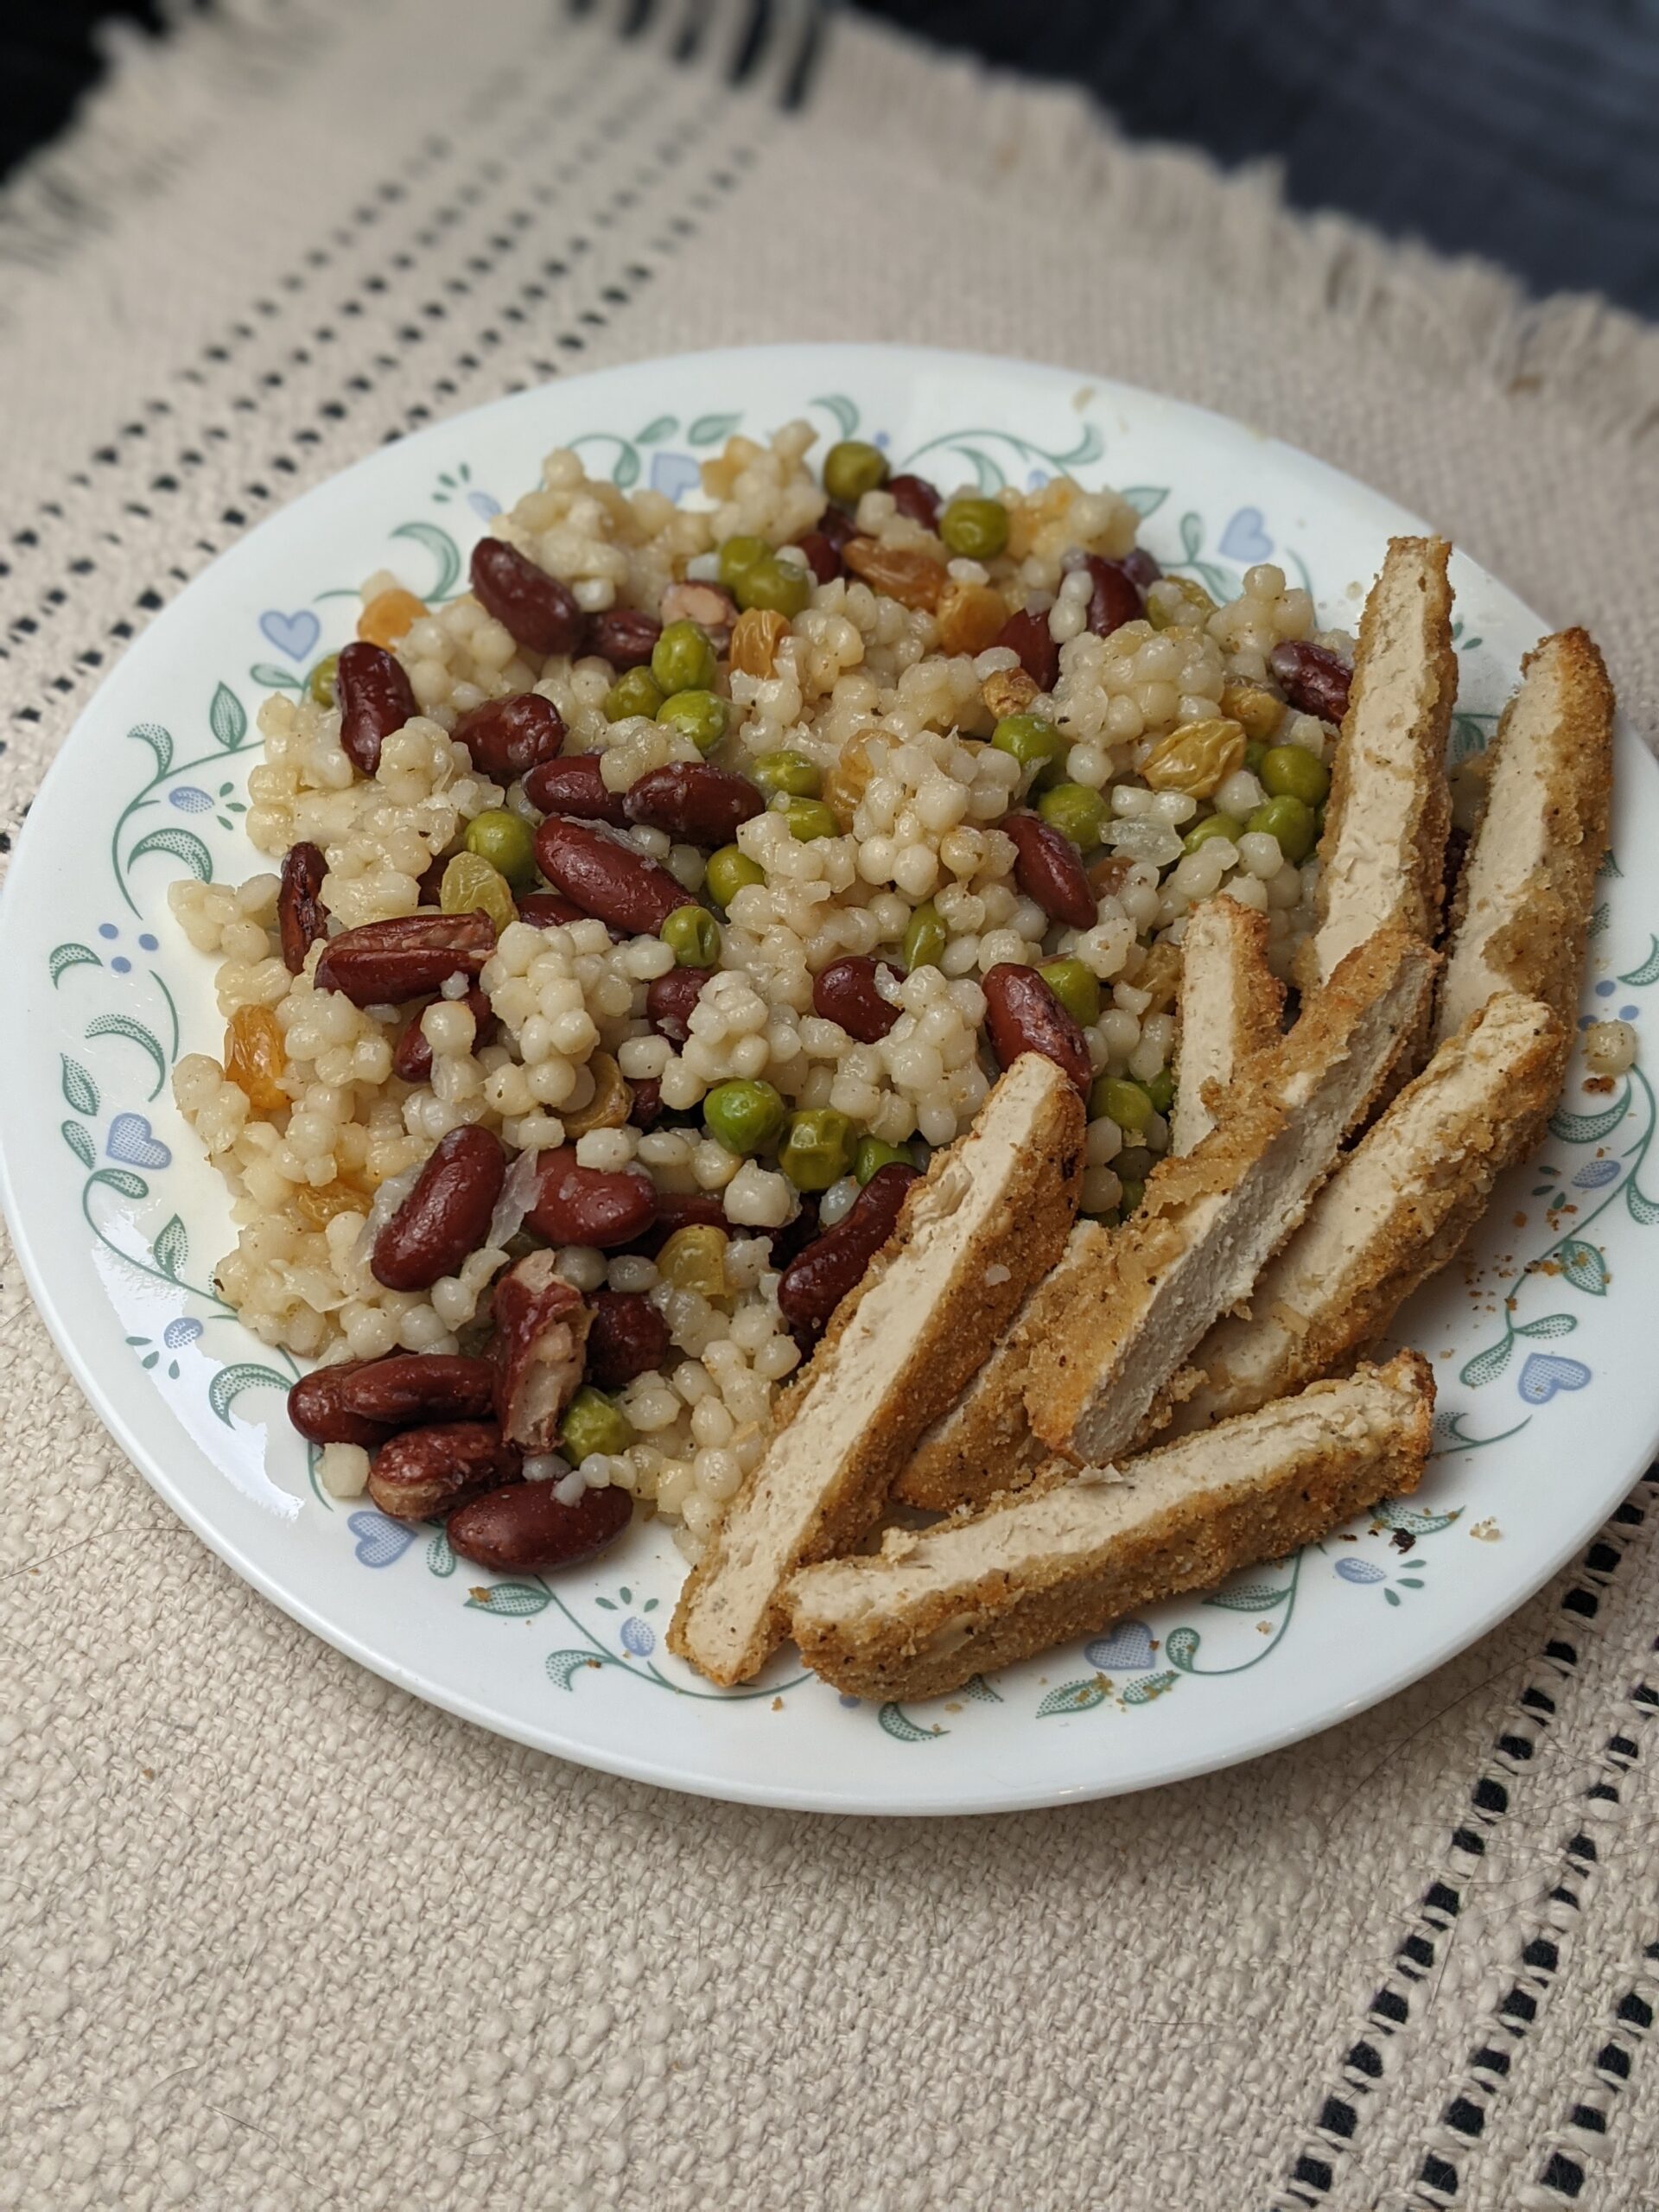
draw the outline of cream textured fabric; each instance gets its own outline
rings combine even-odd
[[[1249,1767],[1141,1798],[982,1823],[891,1825],[770,1815],[668,1797],[531,1756],[414,1703],[324,1648],[243,1586],[173,1519],[108,1442],[51,1348],[8,1258],[0,1297],[5,1764],[0,2207],[69,2207],[629,2209],[1237,2212],[1242,2206],[1630,2208],[1659,2202],[1659,1889],[1655,1876],[1658,1492],[1644,1483],[1575,1571],[1457,1662],[1346,1728]],[[9,842],[50,754],[121,642],[251,521],[401,429],[553,374],[702,344],[832,335],[904,338],[1027,353],[1137,379],[1257,421],[1420,508],[1548,614],[1594,626],[1639,729],[1659,712],[1653,516],[1659,512],[1659,338],[1588,301],[1528,308],[1500,278],[1280,213],[1268,180],[1222,181],[1194,158],[1126,149],[1072,98],[989,80],[844,20],[820,40],[804,107],[785,111],[811,25],[779,7],[743,87],[724,81],[751,11],[679,1],[645,29],[516,0],[459,9],[430,0],[245,0],[124,61],[79,130],[0,200],[6,722],[0,813]]]

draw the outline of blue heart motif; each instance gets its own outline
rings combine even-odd
[[[467,493],[467,504],[482,518],[487,521],[501,512],[499,502],[487,492],[475,488]]]
[[[416,1530],[374,1510],[359,1510],[348,1516],[347,1527],[355,1538],[355,1554],[359,1562],[372,1569],[381,1569],[395,1564],[416,1540]]]
[[[1540,1407],[1548,1402],[1559,1390],[1580,1390],[1592,1381],[1592,1370],[1579,1361],[1551,1353],[1533,1353],[1528,1357],[1519,1380],[1519,1394],[1526,1403]]]
[[[321,630],[318,617],[307,608],[290,614],[276,610],[268,610],[259,617],[259,629],[276,650],[297,662],[303,662],[316,645]]]
[[[1274,542],[1265,531],[1262,512],[1255,505],[1248,505],[1238,510],[1229,521],[1219,541],[1218,549],[1223,556],[1246,565],[1266,561],[1274,550]]]
[[[669,452],[657,452],[652,458],[650,474],[651,488],[666,496],[677,504],[684,494],[700,486],[701,475],[699,465],[688,455]]]
[[[1090,1664],[1102,1671],[1132,1673],[1150,1669],[1154,1659],[1153,1639],[1146,1624],[1135,1619],[1118,1623],[1108,1634],[1086,1644],[1084,1656]]]
[[[168,1147],[155,1136],[149,1118],[133,1112],[123,1112],[112,1118],[106,1141],[107,1154],[114,1160],[137,1167],[159,1171],[170,1165],[172,1155]]]

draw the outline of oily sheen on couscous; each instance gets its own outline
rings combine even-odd
[[[492,1478],[547,1480],[565,1505],[609,1487],[667,1516],[695,1559],[765,1446],[774,1395],[823,1325],[791,1300],[788,1269],[885,1177],[966,1132],[995,1077],[985,981],[1005,969],[1038,969],[1091,1071],[1083,1211],[1118,1220],[1169,1142],[1180,942],[1192,906],[1221,890],[1268,915],[1271,963],[1284,976],[1311,919],[1313,857],[1353,647],[1274,566],[1253,567],[1225,605],[1137,548],[1133,506],[1064,478],[993,497],[891,475],[876,448],[847,442],[810,466],[816,431],[801,422],[705,462],[701,508],[588,479],[576,454],[559,450],[474,555],[472,592],[427,608],[390,574],[365,582],[358,642],[314,671],[305,696],[266,701],[245,825],[272,868],[237,886],[181,882],[170,894],[178,925],[217,967],[226,1048],[180,1063],[176,1100],[231,1188],[237,1243],[216,1271],[219,1290],[256,1335],[330,1367],[412,1354],[472,1362],[503,1336],[495,1286],[531,1262],[570,1291],[562,1357],[542,1338],[538,1413]],[[383,1263],[387,1237],[467,1128],[498,1147],[474,1238],[427,1281]],[[372,1419],[319,1438],[322,1481],[341,1497],[365,1488],[380,1432]],[[446,919],[469,923],[466,954],[442,973]],[[593,1242],[563,1241],[549,1225],[592,1218]]]

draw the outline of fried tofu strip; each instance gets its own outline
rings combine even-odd
[[[1484,812],[1469,850],[1455,897],[1437,1015],[1437,1037],[1448,1038],[1500,989],[1519,991],[1547,1002],[1563,1023],[1562,1074],[1578,1007],[1595,879],[1606,849],[1612,772],[1613,695],[1600,655],[1586,632],[1573,630],[1545,639],[1523,664],[1523,680],[1503,718],[1488,758]]]
[[[1347,957],[1330,983],[1307,1001],[1294,1030],[1252,1064],[1251,1078],[1222,1103],[1215,1129],[1188,1159],[1164,1160],[1154,1172],[1141,1206],[1075,1284],[1060,1325],[1033,1345],[1026,1382],[1027,1415],[1036,1435],[1080,1465],[1108,1462],[1168,1418],[1170,1379],[1220,1316],[1248,1299],[1262,1268],[1299,1225],[1315,1192],[1336,1163],[1338,1148],[1389,1081],[1399,1057],[1424,1026],[1437,957],[1411,933],[1398,928],[1380,931]]]
[[[1428,943],[1437,937],[1450,809],[1444,753],[1458,682],[1446,569],[1451,548],[1440,538],[1395,538],[1363,610],[1347,712],[1334,758],[1315,899],[1315,929],[1303,954],[1302,987],[1326,982],[1344,957],[1380,928],[1400,927]]]
[[[946,1408],[1001,1337],[1027,1289],[1058,1260],[1075,1213],[1081,1179],[1084,1113],[1075,1087],[1049,1059],[1025,1053],[997,1084],[965,1139],[938,1154],[907,1199],[894,1235],[839,1307],[815,1357],[784,1402],[772,1441],[684,1585],[670,1634],[670,1647],[713,1681],[730,1686],[755,1674],[785,1632],[783,1586],[798,1566],[856,1544],[874,1523],[921,1429]]]
[[[1363,1369],[1115,1468],[1052,1474],[969,1519],[944,1522],[920,1533],[889,1530],[880,1556],[833,1560],[798,1573],[789,1589],[790,1628],[809,1666],[842,1692],[875,1700],[923,1699],[957,1688],[976,1674],[1008,1665],[1186,1591],[1211,1587],[1236,1568],[1298,1549],[1385,1496],[1410,1492],[1421,1479],[1429,1451],[1434,1392],[1428,1362],[1406,1351],[1381,1368]]]
[[[1569,1032],[1541,1001],[1505,991],[1493,997],[1439,1049],[1423,1073],[1401,1092],[1319,1192],[1302,1226],[1264,1270],[1250,1299],[1250,1316],[1222,1319],[1193,1356],[1203,1380],[1175,1414],[1174,1427],[1183,1433],[1243,1414],[1338,1370],[1384,1332],[1408,1296],[1452,1258],[1485,1207],[1498,1175],[1527,1154],[1558,1093],[1560,1057]]]
[[[1279,1037],[1285,989],[1267,964],[1268,918],[1224,894],[1203,901],[1191,912],[1182,944],[1178,1080],[1171,1121],[1171,1149],[1178,1157],[1192,1153],[1215,1124],[1210,1097],[1224,1092],[1243,1062]]]

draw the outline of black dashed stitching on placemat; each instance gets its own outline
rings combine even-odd
[[[1442,1967],[1451,1932],[1492,1835],[1510,1809],[1512,1782],[1530,1761],[1540,1736],[1553,1724],[1558,1704],[1548,1683],[1569,1681],[1580,1663],[1578,1643],[1560,1631],[1551,1633],[1530,1673],[1546,1677],[1525,1682],[1469,1793],[1470,1815],[1453,1829],[1441,1868],[1417,1901],[1416,1923],[1395,1947],[1392,1966],[1368,2005],[1365,2024],[1338,2066],[1338,2081],[1324,2093],[1319,2116],[1294,2159],[1285,2183],[1269,2201],[1273,2212],[1313,2212],[1334,2186],[1337,2159],[1351,2149],[1362,2118],[1388,2074],[1388,2044],[1411,2022],[1419,1992],[1437,1964]],[[1570,1625],[1599,1610],[1599,1591],[1584,1587],[1587,1580],[1605,1588],[1623,1562],[1627,1539],[1659,1503],[1659,1469],[1654,1469],[1617,1510],[1585,1555],[1558,1602],[1558,1620]],[[1488,2024],[1485,2040],[1472,2055],[1455,2105],[1484,2113],[1480,2096],[1495,2093],[1510,2075],[1509,2053],[1537,2008],[1530,1991],[1517,1985],[1499,2005],[1499,2021]],[[1448,2159],[1432,2152],[1424,2158],[1416,2185],[1419,2191],[1456,2191],[1459,2174]],[[1570,1873],[1584,1874],[1596,1859],[1594,1841],[1580,1832],[1563,1849]],[[1332,2129],[1325,2119],[1334,2101],[1345,2112],[1344,2126]],[[1541,1967],[1522,1970],[1540,1986],[1547,1986],[1548,1973]],[[1465,2137],[1470,2132],[1442,2113],[1442,2125]],[[1440,2202],[1438,2196],[1422,2193],[1421,2203]]]

